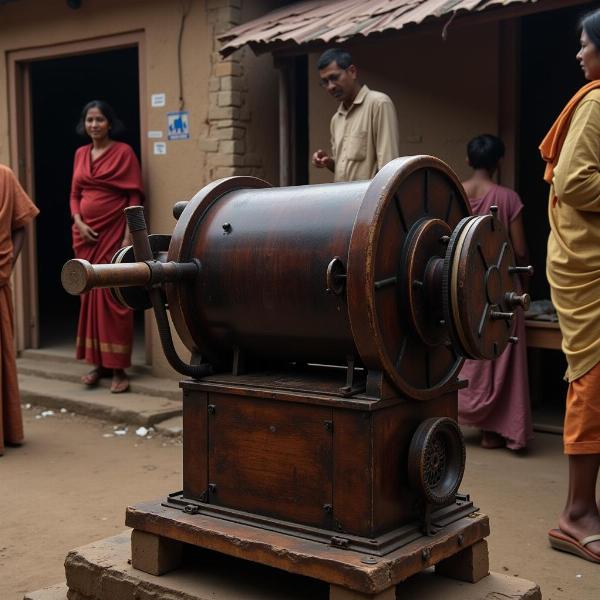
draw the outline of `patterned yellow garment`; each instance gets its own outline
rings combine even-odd
[[[563,337],[563,348],[568,364],[566,379],[572,381],[584,375],[600,361],[600,90],[596,89],[588,93],[580,103],[574,114],[554,172],[549,201],[549,218],[551,230],[548,242],[547,275],[551,287],[552,301],[556,308]]]

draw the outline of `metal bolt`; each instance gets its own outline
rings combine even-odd
[[[230,233],[232,230],[232,225],[228,222],[224,223],[223,223],[222,227],[225,233]]]
[[[207,408],[208,414],[210,415],[214,415],[216,411],[216,406],[213,404],[209,404]]]
[[[464,536],[462,533],[458,535],[457,540],[458,545],[461,546],[464,544]]]
[[[333,508],[331,504],[324,504],[323,506],[323,510],[328,514],[330,514],[333,512]]]
[[[431,549],[429,548],[424,548],[421,554],[423,562],[427,562],[430,559],[431,555]]]
[[[216,494],[217,492],[217,488],[216,484],[212,483],[209,483],[208,488],[209,493],[212,494]]]

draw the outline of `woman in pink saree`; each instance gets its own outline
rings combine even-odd
[[[512,450],[523,449],[532,438],[532,426],[527,364],[524,317],[522,311],[516,311],[515,335],[519,338],[518,344],[511,344],[498,359],[491,361],[466,361],[460,376],[469,381],[468,387],[459,392],[459,422],[465,425],[479,427],[482,431],[481,445],[485,448],[507,447]],[[479,215],[489,214],[491,206],[498,206],[498,217],[507,229],[516,257],[517,263],[521,265],[527,264],[528,252],[523,229],[522,216],[523,204],[516,192],[493,182],[492,178],[504,153],[504,144],[498,137],[486,134],[478,136],[470,141],[467,147],[468,161],[473,170],[472,176],[463,182],[473,213]]]

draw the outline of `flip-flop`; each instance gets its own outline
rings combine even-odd
[[[93,387],[97,385],[102,377],[106,376],[105,370],[101,367],[97,367],[85,375],[81,377],[81,382],[88,387]]]
[[[129,379],[126,377],[115,380],[113,376],[113,378],[110,389],[110,393],[123,393],[128,391],[129,387]]]
[[[586,548],[587,545],[595,541],[600,541],[600,534],[596,534],[588,536],[579,541],[576,539],[566,534],[561,529],[551,529],[548,534],[549,542],[552,548],[561,551],[569,553],[595,563],[600,563],[600,555]]]

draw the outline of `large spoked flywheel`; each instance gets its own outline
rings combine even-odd
[[[350,244],[347,281],[350,322],[359,354],[368,369],[383,370],[397,387],[413,398],[426,399],[439,395],[445,388],[454,385],[464,357],[495,358],[502,352],[512,334],[513,307],[525,300],[515,293],[514,257],[505,230],[495,215],[473,217],[463,189],[453,172],[441,160],[420,155],[392,161],[378,173],[369,186],[356,220]]]

